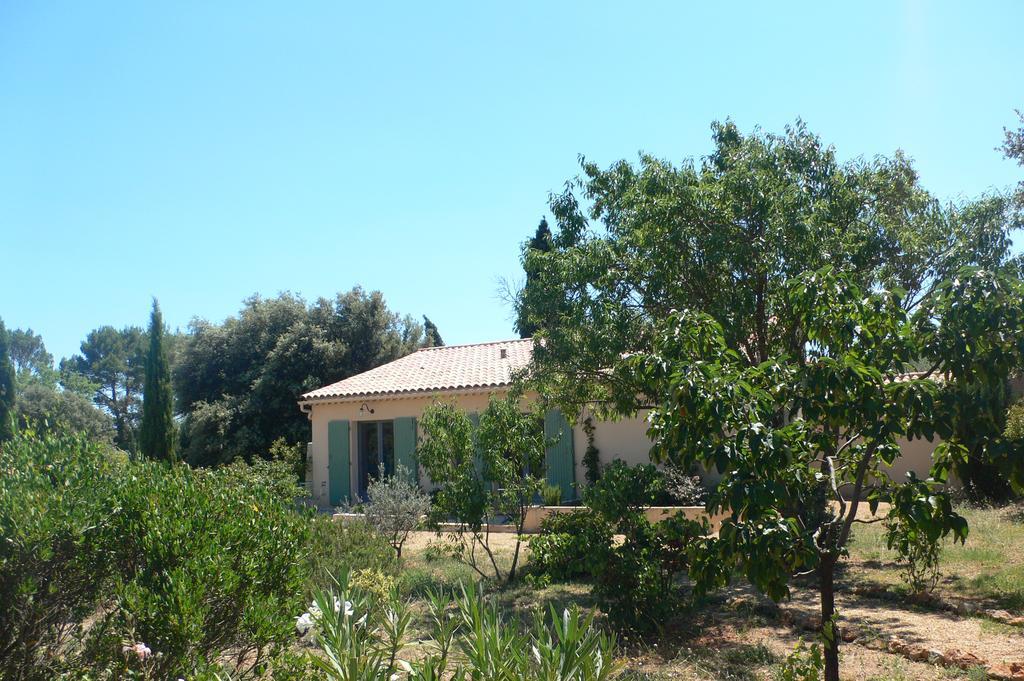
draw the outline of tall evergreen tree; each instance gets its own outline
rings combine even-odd
[[[436,325],[425,315],[423,316],[424,324],[424,347],[437,347],[444,346],[445,344]]]
[[[13,436],[15,399],[15,373],[8,349],[9,339],[8,334],[2,320],[0,320],[0,442],[4,442]]]
[[[534,235],[527,244],[527,251],[551,252],[552,247],[552,233],[548,225],[546,218],[542,218]],[[528,317],[525,310],[520,308],[517,316],[516,329],[522,339],[531,337],[539,328],[536,320]],[[524,268],[526,272],[526,287],[530,286],[536,275],[536,271],[530,265],[528,261],[524,256]]]
[[[175,460],[175,426],[173,418],[173,397],[170,371],[164,341],[164,327],[158,303],[154,298],[149,331],[149,348],[145,366],[142,421],[139,438],[141,453],[149,459],[158,459]]]

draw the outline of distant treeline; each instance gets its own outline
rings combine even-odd
[[[218,323],[194,318],[184,333],[167,333],[165,340],[173,377],[181,458],[196,466],[266,456],[276,439],[293,445],[308,440],[308,421],[295,404],[301,393],[373,368],[422,347],[444,344],[435,325],[425,316],[422,323],[389,310],[382,294],[356,287],[331,299],[321,298],[311,303],[289,292],[270,299],[254,296],[246,300],[238,314]],[[15,414],[22,426],[61,422],[131,453],[137,452],[148,332],[141,327],[99,326],[82,341],[79,353],[55,363],[41,336],[28,329],[6,331],[15,384]]]

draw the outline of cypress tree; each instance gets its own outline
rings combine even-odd
[[[173,416],[173,398],[168,360],[163,342],[164,336],[164,327],[158,303],[154,298],[149,331],[149,346],[145,367],[142,420],[139,437],[140,450],[145,457],[152,459],[175,460],[176,431]]]
[[[437,327],[428,317],[424,315],[424,343],[425,347],[437,347],[444,346],[444,342],[440,335]]]
[[[535,234],[528,242],[526,248],[543,252],[549,252],[552,247],[552,234],[548,225],[546,218],[542,218],[536,230]],[[521,338],[527,338],[532,336],[538,329],[537,325],[531,321],[526,319],[521,312],[516,320],[516,329]],[[531,272],[529,267],[526,268],[526,281],[525,286],[530,288],[531,282],[535,275]]]
[[[9,350],[9,336],[1,319],[0,322],[0,443],[12,439],[14,432],[15,394],[15,373]]]

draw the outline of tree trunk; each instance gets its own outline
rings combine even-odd
[[[825,681],[840,681],[839,670],[839,643],[840,639],[838,629],[833,620],[835,612],[834,573],[836,560],[830,556],[824,556],[819,567],[819,584],[821,604],[821,630],[824,647],[824,663]]]

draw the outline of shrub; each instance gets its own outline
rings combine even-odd
[[[617,461],[605,468],[601,480],[586,489],[585,501],[604,521],[625,537],[621,545],[613,546],[606,560],[596,566],[594,595],[615,624],[632,629],[647,629],[662,622],[677,605],[678,592],[675,586],[676,578],[688,569],[688,554],[709,532],[706,522],[689,520],[682,516],[673,516],[652,525],[643,512],[652,505],[664,491],[664,478],[653,464],[631,467]]]
[[[625,533],[642,515],[643,510],[653,505],[664,489],[664,478],[654,465],[649,464],[632,467],[617,459],[605,468],[599,481],[584,490],[584,503],[617,527],[617,531]]]
[[[561,505],[562,493],[561,489],[558,485],[544,484],[541,489],[541,495],[542,503],[546,506],[557,506]]]
[[[120,656],[118,641],[137,641],[160,653],[152,671],[160,678],[189,673],[230,648],[245,665],[259,665],[284,648],[291,630],[290,614],[302,600],[308,564],[305,549],[309,536],[309,523],[258,469],[247,475],[239,468],[193,471],[184,466],[144,463],[134,465],[132,483],[124,486],[119,495],[117,558],[125,570],[115,590],[115,606],[97,629],[97,635],[115,643],[107,649],[111,660]]]
[[[112,526],[117,505],[114,497],[121,484],[125,462],[116,458],[107,447],[89,441],[85,436],[54,430],[41,435],[28,428],[16,432],[13,439],[0,448],[0,574],[0,677],[8,680],[47,678],[56,675],[57,651],[81,635],[81,621],[92,612],[112,580],[115,564],[109,544],[117,538]]]
[[[384,537],[365,521],[357,520],[338,522],[327,516],[320,515],[313,519],[308,551],[312,558],[313,565],[309,576],[308,593],[330,588],[339,574],[354,571],[370,569],[392,576],[397,574],[396,552]]]
[[[400,560],[403,546],[410,532],[420,524],[422,518],[430,512],[431,504],[429,496],[422,492],[418,484],[409,481],[408,472],[400,467],[395,475],[371,481],[367,489],[368,501],[365,506],[366,521],[386,538]]]
[[[539,534],[530,538],[531,565],[536,572],[548,575],[551,579],[563,581],[579,577],[594,577],[608,560],[612,545],[613,527],[594,511],[587,509],[568,513],[557,513],[550,515],[542,521]]]
[[[902,560],[901,575],[914,594],[920,596],[932,592],[937,584],[940,575],[939,562],[941,546],[938,541],[930,540],[926,534],[897,519],[887,523],[887,532],[886,537],[888,547],[896,550]]]
[[[694,506],[703,505],[707,497],[707,491],[700,475],[695,475],[692,471],[673,465],[667,465],[664,470],[664,489],[671,503],[686,506]]]
[[[675,580],[689,568],[689,556],[708,533],[707,523],[690,520],[679,514],[656,523],[651,523],[642,517],[625,536],[622,544],[614,547],[609,558],[599,570],[595,581],[594,594],[603,609],[614,623],[621,627],[643,631],[660,626],[678,608],[680,595]]]

